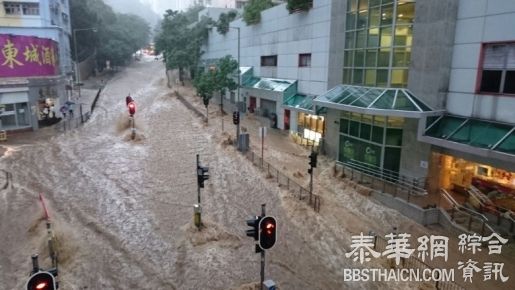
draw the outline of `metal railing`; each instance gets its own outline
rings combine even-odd
[[[472,223],[475,221],[480,224],[481,228],[481,235],[484,236],[487,230],[490,231],[488,234],[494,233],[495,231],[488,223],[488,218],[482,214],[465,207],[461,204],[456,201],[445,189],[441,189],[440,194],[449,204],[451,206],[449,214],[453,223],[458,224],[456,217],[456,213],[461,213],[468,218],[466,230],[469,232],[472,232]]]
[[[5,180],[3,185],[0,188],[0,189],[4,190],[10,187],[12,188],[12,180],[13,178],[12,173],[6,170],[2,169],[0,169],[1,172],[3,172],[2,176],[3,175],[5,176]]]
[[[512,213],[507,209],[503,207],[499,206],[495,204],[486,196],[478,189],[474,186],[472,184],[468,190],[469,196],[473,199],[479,204],[480,210],[482,212],[486,211],[494,215],[497,219],[497,225],[501,225],[502,219],[506,219],[510,223],[510,227],[509,232],[513,233],[515,226],[515,220]]]
[[[415,204],[419,206],[424,206],[423,197],[427,195],[427,191],[421,186],[420,179],[403,177],[403,175],[393,174],[387,170],[378,170],[355,161],[352,162],[340,163],[337,164],[343,168],[344,176],[365,186],[371,189],[379,191],[401,199],[409,203]]]
[[[91,112],[87,112],[81,116],[80,115],[77,117],[65,118],[55,125],[55,128],[57,131],[64,132],[75,129],[79,127],[84,123],[89,120],[90,116],[91,118]]]
[[[244,154],[248,160],[263,171],[267,173],[267,178],[273,179],[278,183],[280,187],[284,187],[292,193],[294,194],[294,196],[300,200],[305,200],[316,212],[320,212],[321,200],[319,195],[312,193],[307,189],[302,186],[282,172],[265,160],[263,160],[257,153],[256,155],[253,151],[249,151]]]
[[[434,268],[415,256],[411,255],[407,258],[401,258],[401,263],[397,266],[403,268],[412,269],[416,268],[422,271],[426,269],[434,270]],[[464,290],[465,288],[452,281],[433,281],[436,289],[443,290]],[[371,235],[374,235],[374,250],[382,252],[385,251],[388,244],[387,240],[380,236],[371,233]]]

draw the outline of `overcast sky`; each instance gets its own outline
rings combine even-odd
[[[141,2],[145,3],[150,4],[153,10],[159,15],[163,15],[164,13],[167,9],[178,10],[184,10],[186,9],[194,3],[194,0],[141,0]]]

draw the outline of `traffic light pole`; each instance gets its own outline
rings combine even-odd
[[[264,290],[263,287],[265,272],[265,250],[262,250],[261,253],[261,269],[260,274],[261,272],[260,279],[260,285],[259,289]],[[262,204],[261,206],[262,208],[262,212],[261,216],[264,217],[266,216],[266,204]]]
[[[201,203],[200,186],[197,182],[198,196],[198,201],[199,207]],[[199,154],[197,154],[196,157],[196,163],[197,167],[196,165],[197,171],[200,165],[199,160]]]
[[[313,177],[314,171],[313,173],[314,168],[312,167],[311,166],[310,177],[310,191],[309,204],[313,203],[312,202],[313,185]]]

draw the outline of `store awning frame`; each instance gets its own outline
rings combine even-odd
[[[315,110],[315,105],[313,104],[314,96],[312,96],[301,94],[296,94],[286,99],[285,99],[282,105],[283,108],[295,111],[301,112],[312,115],[316,115]]]
[[[314,104],[319,107],[324,107],[363,114],[412,118],[421,118],[427,116],[436,116],[444,114],[444,110],[435,110],[413,95],[409,90],[401,88],[383,88],[346,85],[339,85],[314,99]]]
[[[447,114],[440,117],[427,127],[422,121],[419,128],[418,140],[430,144],[440,147],[488,158],[498,159],[512,164],[515,169],[515,154],[510,154],[509,149],[503,150],[502,146],[506,143],[514,144],[515,140],[515,125],[511,124],[490,121],[451,115]],[[458,137],[465,131],[473,131],[485,130],[469,140],[460,140]],[[491,128],[498,132],[486,132]],[[476,128],[472,128],[475,124]]]

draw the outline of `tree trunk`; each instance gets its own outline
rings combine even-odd
[[[181,67],[179,67],[179,81],[180,81],[182,86],[184,86],[183,74],[183,70],[185,70]]]

